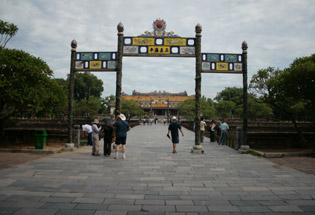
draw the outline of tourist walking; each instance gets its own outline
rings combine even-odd
[[[218,120],[216,123],[215,129],[216,133],[215,138],[217,142],[218,143],[219,143],[220,135],[221,135],[220,128],[221,124],[222,124],[221,120]]]
[[[223,122],[220,127],[221,131],[220,139],[219,141],[219,145],[225,145],[226,138],[227,134],[227,131],[229,128],[228,124],[224,121],[226,120],[223,120]]]
[[[209,127],[210,135],[210,142],[215,142],[215,128],[216,124],[214,120],[213,119],[210,123]]]
[[[82,128],[83,132],[89,133],[88,134],[88,140],[87,144],[88,146],[92,146],[93,145],[92,132],[92,126],[89,124],[86,124],[82,125]]]
[[[201,117],[200,126],[200,142],[203,143],[205,130],[206,128],[206,123],[203,118],[204,117]]]
[[[170,137],[169,135],[171,132],[171,137],[173,138],[171,138],[173,145],[173,153],[176,153],[176,144],[180,143],[179,142],[179,136],[178,129],[181,133],[183,137],[184,135],[184,134],[180,125],[177,121],[177,119],[174,115],[172,118],[172,120],[168,128],[168,132],[167,136]]]
[[[126,120],[126,118],[124,114],[119,114],[116,119],[113,123],[113,125],[116,129],[116,143],[115,141],[116,146],[115,151],[116,149],[116,154],[114,158],[117,159],[119,155],[119,150],[121,144],[122,146],[122,151],[123,155],[122,158],[125,159],[126,157],[126,148],[127,130],[128,132],[131,128],[129,124]]]
[[[106,123],[104,127],[104,156],[110,156],[111,154],[111,148],[113,141],[114,143],[115,136],[113,128],[112,119],[106,119]]]
[[[92,155],[94,156],[98,156],[100,155],[99,150],[99,133],[102,128],[103,127],[98,127],[99,123],[99,120],[98,119],[94,119],[94,121],[92,123],[92,136],[93,140]]]

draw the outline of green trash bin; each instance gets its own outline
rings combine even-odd
[[[43,149],[46,143],[47,133],[45,130],[36,130],[35,133],[35,149]]]

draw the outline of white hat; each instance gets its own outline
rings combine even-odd
[[[173,115],[172,120],[176,120],[177,119],[175,115],[174,117]]]
[[[98,119],[94,119],[93,123],[98,124],[99,124],[99,120]]]
[[[125,121],[126,119],[125,115],[124,114],[120,114],[118,117],[122,120]]]

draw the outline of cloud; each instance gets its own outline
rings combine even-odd
[[[70,1],[57,0],[53,1],[33,0],[0,0],[0,19],[17,25],[19,30],[16,36],[8,43],[7,47],[21,49],[46,61],[53,71],[56,78],[66,78],[70,68],[71,40],[76,39],[78,43],[77,51],[117,51],[117,26],[120,21],[125,26],[124,36],[138,36],[147,30],[151,31],[153,20],[160,17],[167,22],[167,31],[173,31],[181,37],[195,37],[195,25],[200,23],[203,29],[202,34],[202,52],[219,53],[242,53],[241,44],[245,39],[248,44],[248,79],[260,69],[270,66],[281,68],[288,67],[296,57],[308,56],[315,53],[315,5],[313,0],[278,0],[275,4],[274,0],[193,0],[140,0],[128,1],[122,0],[86,1],[82,0]],[[130,93],[134,90],[145,92],[156,90],[162,90],[176,92],[187,90],[188,94],[195,94],[195,60],[191,58],[155,58],[123,57],[123,91]],[[242,87],[242,75],[228,74],[202,74],[202,95],[212,98],[226,87]],[[104,82],[104,96],[115,94],[116,75],[112,72],[99,72],[94,74]]]

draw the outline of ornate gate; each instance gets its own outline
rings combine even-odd
[[[171,32],[166,32],[166,22],[160,18],[153,21],[153,32],[145,31],[141,36],[124,36],[124,26],[120,22],[117,27],[118,33],[118,41],[117,52],[111,51],[107,51],[95,52],[91,51],[85,52],[76,52],[77,43],[74,39],[71,44],[72,49],[71,54],[71,61],[69,90],[68,119],[68,142],[72,143],[73,101],[74,73],[78,71],[111,71],[116,72],[116,100],[115,115],[120,114],[121,107],[122,79],[122,65],[123,56],[146,57],[192,57],[196,59],[195,68],[195,132],[195,144],[192,151],[198,153],[203,152],[200,142],[200,109],[201,87],[201,73],[216,73],[243,74],[243,128],[243,141],[242,145],[247,145],[247,50],[248,46],[245,40],[242,44],[243,53],[201,53],[201,36],[202,28],[200,24],[195,25],[195,37],[181,37]]]

